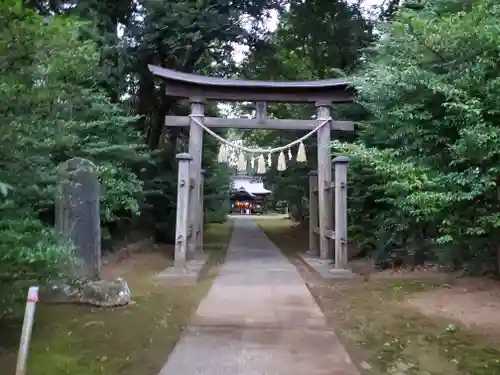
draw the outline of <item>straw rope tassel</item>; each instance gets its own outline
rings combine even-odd
[[[286,170],[286,159],[284,154],[283,151],[281,151],[278,158],[277,169],[278,171],[282,171]]]
[[[240,152],[238,159],[237,168],[239,172],[245,172],[247,168],[247,165],[244,153],[242,152]]]
[[[228,147],[223,143],[220,144],[218,155],[218,162],[220,163],[224,163],[228,161]]]
[[[296,161],[300,163],[307,162],[305,147],[303,143],[304,142],[300,142],[299,148],[297,154]]]
[[[266,168],[264,155],[262,154],[261,154],[258,159],[258,163],[257,172],[259,174],[265,174],[266,172]]]

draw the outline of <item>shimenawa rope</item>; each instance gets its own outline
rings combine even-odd
[[[220,163],[228,161],[229,148],[235,149],[240,151],[237,161],[237,169],[243,173],[247,167],[247,162],[245,158],[244,152],[253,154],[257,153],[261,154],[258,159],[257,173],[264,174],[266,170],[264,154],[268,154],[268,159],[267,161],[269,168],[272,164],[271,153],[280,152],[277,165],[277,170],[282,171],[286,170],[286,159],[283,150],[288,150],[288,155],[290,160],[292,159],[291,148],[297,144],[299,145],[296,161],[300,163],[308,161],[307,160],[303,141],[308,138],[316,132],[323,126],[331,121],[331,117],[317,119],[318,123],[316,127],[302,137],[283,146],[272,148],[250,148],[232,142],[220,136],[204,125],[200,120],[204,115],[189,115],[192,120],[209,134],[221,142],[218,157]],[[253,156],[251,160],[253,169],[254,160]]]
[[[195,115],[188,115],[193,119],[195,123],[201,127],[208,133],[221,142],[233,148],[250,153],[273,153],[285,150],[290,148],[293,146],[302,142],[311,136],[316,132],[323,126],[333,119],[331,117],[318,119],[317,121],[321,121],[315,128],[305,135],[297,140],[293,141],[286,145],[274,148],[262,149],[264,148],[254,148],[254,149],[239,145],[225,139],[217,134],[207,127],[201,122],[197,119],[205,116]]]

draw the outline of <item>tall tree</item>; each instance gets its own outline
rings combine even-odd
[[[124,73],[126,57],[117,33],[120,26],[127,27],[130,23],[135,13],[136,3],[132,0],[40,0],[25,0],[26,5],[48,18],[52,16],[65,14],[74,16],[85,21],[89,21],[85,34],[81,35],[82,39],[91,39],[99,46],[100,56],[100,69],[101,75],[98,79],[100,87],[104,89],[112,102],[117,103],[125,90],[126,82]]]

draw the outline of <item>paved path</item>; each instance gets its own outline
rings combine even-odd
[[[191,323],[161,371],[161,375],[359,375],[334,333],[326,327],[325,318],[296,269],[250,218],[240,217],[235,219],[234,229],[226,259],[206,298],[202,301]]]

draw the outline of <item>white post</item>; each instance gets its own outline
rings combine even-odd
[[[175,155],[178,162],[177,206],[175,244],[174,267],[182,271],[186,267],[187,255],[188,218],[189,206],[190,204],[189,199],[190,187],[189,174],[190,164],[192,157],[188,154],[183,153]]]
[[[348,261],[347,222],[347,168],[350,159],[345,156],[339,156],[333,159],[333,162],[335,170],[335,269],[346,269]]]
[[[28,355],[29,347],[34,319],[36,307],[36,303],[38,302],[38,295],[39,287],[35,286],[29,288],[27,299],[23,324],[18,355],[17,362],[16,371],[16,375],[25,375],[26,371],[26,366]]]

